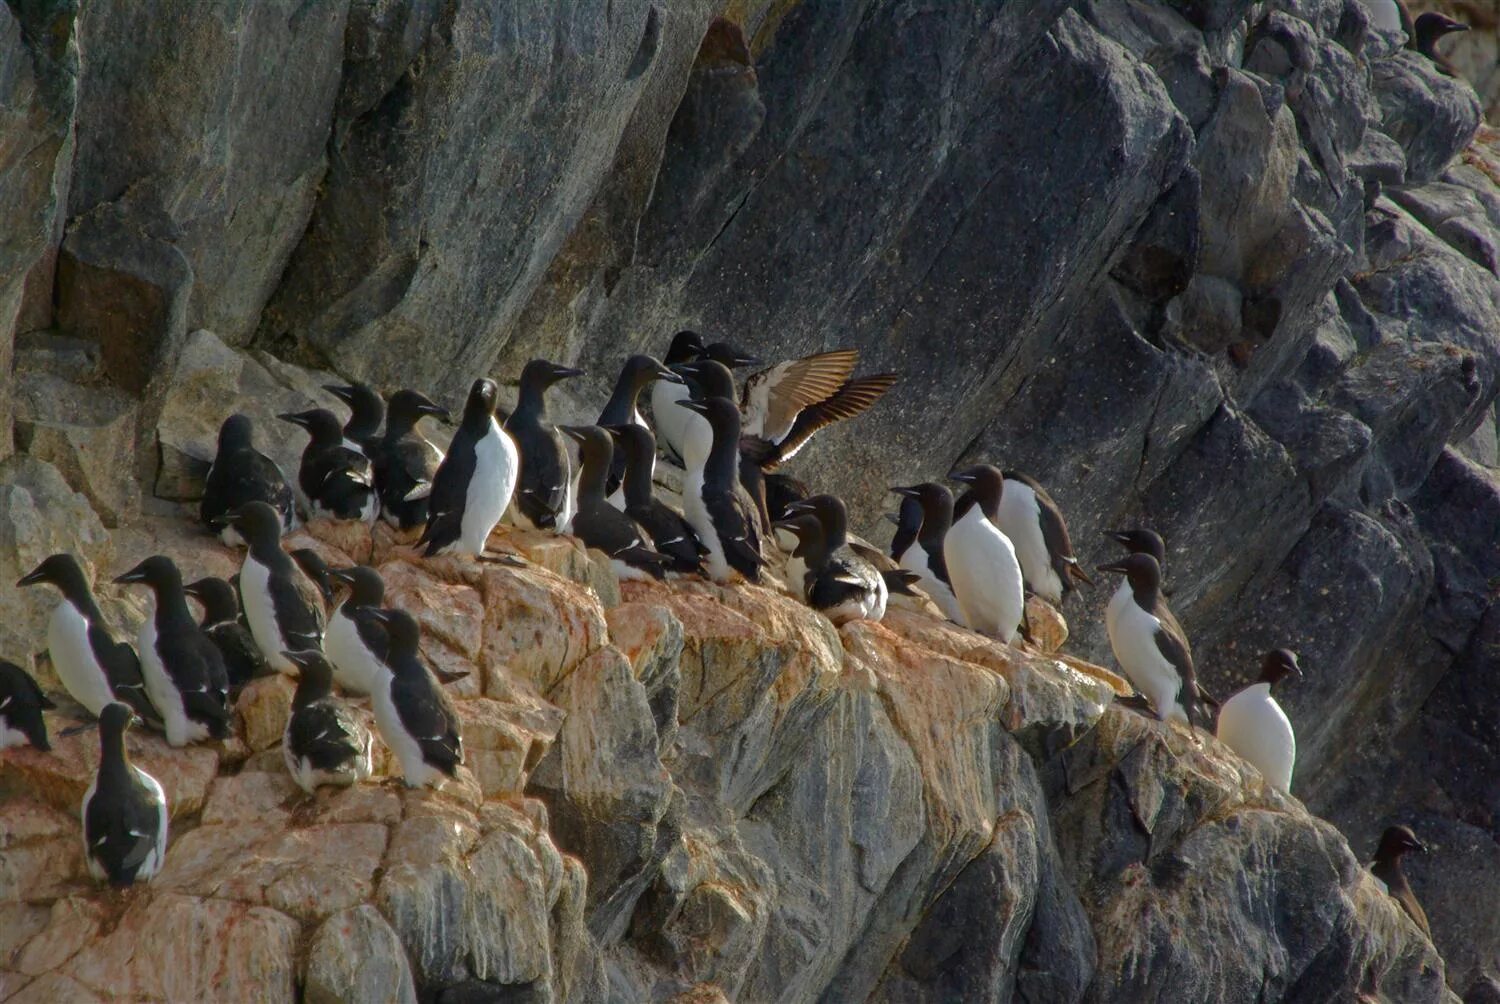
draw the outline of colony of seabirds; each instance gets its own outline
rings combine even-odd
[[[426,557],[452,553],[492,562],[520,563],[515,556],[486,549],[497,523],[571,535],[606,555],[622,580],[707,576],[716,583],[757,582],[773,554],[783,553],[790,591],[835,622],[882,619],[891,596],[925,596],[952,622],[1008,643],[1024,634],[1027,591],[1055,605],[1089,578],[1075,558],[1063,516],[1041,484],[1022,474],[981,463],[949,474],[963,494],[934,482],[894,487],[901,503],[889,556],[850,536],[844,503],[778,471],[822,428],[867,410],[897,381],[894,375],[854,376],[857,353],[843,349],[780,362],[751,375],[737,392],[733,371],[757,362],[741,351],[686,331],[676,334],[663,363],[643,354],[628,358],[596,425],[558,428],[548,418],[547,391],[580,371],[538,359],[524,366],[515,410],[504,413],[493,380],[474,381],[453,439],[443,451],[418,429],[422,417],[449,415],[420,392],[402,389],[387,400],[363,385],[329,387],[351,410],[345,423],[323,408],[278,416],[308,432],[296,480],[311,516],[422,529],[416,548]],[[170,557],[149,557],[113,581],[150,589],[155,603],[133,647],[112,637],[76,557],[53,554],[18,584],[50,584],[62,595],[46,632],[50,661],[68,693],[98,721],[102,758],[81,810],[89,872],[118,887],[149,879],[161,868],[167,848],[168,810],[161,785],[129,761],[123,735],[137,721],[161,732],[172,747],[227,737],[237,689],[256,676],[280,671],[297,679],[282,748],[287,770],[303,789],[358,783],[372,775],[372,736],[339,695],[369,696],[376,725],[407,786],[442,786],[463,761],[459,716],[419,649],[419,624],[409,612],[384,605],[384,582],[372,567],[328,568],[309,551],[287,553],[281,538],[299,522],[294,490],[275,463],[253,446],[251,420],[236,413],[223,422],[201,505],[201,519],[227,544],[246,548],[236,583],[210,577],[186,584]],[[1193,729],[1213,702],[1197,684],[1188,638],[1162,597],[1165,542],[1148,528],[1109,532],[1127,554],[1098,568],[1121,577],[1106,611],[1108,636],[1121,669],[1138,692],[1132,707]],[[1296,754],[1293,728],[1271,692],[1279,680],[1302,674],[1293,652],[1267,652],[1259,679],[1219,706],[1216,736],[1258,768],[1272,786],[1289,792]],[[24,743],[49,750],[41,710],[52,705],[23,668],[0,662],[0,747]],[[1424,931],[1428,925],[1399,866],[1403,852],[1426,849],[1406,827],[1392,827],[1381,840],[1373,869]],[[654,494],[657,447],[682,461],[685,478],[680,512]],[[653,422],[644,420],[638,404],[648,394]],[[566,439],[577,441],[577,471]]]

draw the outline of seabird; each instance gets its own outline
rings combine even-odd
[[[323,389],[333,394],[352,410],[350,416],[342,428],[341,433],[346,445],[373,460],[372,449],[378,442],[382,423],[386,416],[386,404],[378,392],[365,384],[353,383],[346,385],[332,384],[324,385]]]
[[[48,650],[51,663],[66,691],[95,717],[112,701],[122,701],[154,727],[161,728],[161,718],[149,699],[136,652],[129,644],[113,639],[78,560],[72,554],[60,553],[48,557],[16,584],[22,587],[43,583],[54,585],[63,596],[49,620],[47,631]]]
[[[852,620],[878,621],[883,618],[888,598],[888,589],[884,579],[871,563],[858,555],[849,545],[847,530],[847,509],[841,498],[828,494],[820,494],[788,506],[792,514],[808,513],[816,517],[822,529],[822,546],[808,558],[803,595],[807,604],[823,613],[838,626]]]
[[[780,472],[766,474],[764,478],[767,510],[773,521],[785,519],[787,515],[786,509],[791,503],[802,500],[813,494],[806,483],[796,477]]]
[[[1264,654],[1259,680],[1237,692],[1222,704],[1217,723],[1217,738],[1257,768],[1273,787],[1289,794],[1296,758],[1296,741],[1291,723],[1271,692],[1276,684],[1290,674],[1301,679],[1302,673],[1295,654],[1288,649],[1277,649]]]
[[[855,417],[874,405],[898,380],[898,374],[886,373],[857,378],[851,376],[858,359],[858,351],[846,348],[782,362],[748,378],[741,393],[742,433],[747,439],[762,441],[759,449],[745,451],[752,454],[763,471],[771,471],[795,455],[816,432],[834,422]]]
[[[420,628],[415,620],[402,610],[381,609],[375,615],[386,626],[390,650],[380,665],[371,694],[377,726],[384,742],[397,757],[407,787],[440,787],[449,779],[455,777],[463,756],[458,716],[450,700],[419,657]]]
[[[978,465],[949,475],[952,479],[970,486],[955,504],[953,522],[943,538],[943,557],[963,625],[1008,643],[1014,640],[1024,620],[1024,592],[1022,575],[1013,544],[995,524],[1003,492],[1003,472],[990,465]]]
[[[114,580],[118,584],[144,584],[152,590],[155,610],[140,626],[138,642],[142,673],[150,699],[161,714],[168,743],[176,748],[208,738],[223,739],[229,734],[230,713],[228,700],[229,678],[222,654],[193,618],[189,609],[180,571],[170,558],[158,555],[147,558]],[[262,503],[251,503],[265,508],[267,520],[275,520],[275,513]]]
[[[889,550],[890,557],[899,565],[905,567],[903,561],[909,550],[917,545],[917,538],[923,522],[923,507],[918,496],[903,494],[897,514],[885,514],[885,518],[895,527]],[[951,493],[950,495],[950,522],[951,520]]]
[[[772,534],[771,519],[767,500],[764,471],[757,461],[760,454],[755,451],[765,442],[748,438],[741,435],[736,450],[739,490],[758,516],[758,528],[764,536]],[[706,357],[678,367],[678,371],[688,380],[692,400],[703,400],[714,397],[722,397],[731,401],[736,399],[733,377],[728,367],[715,359]],[[706,431],[711,437],[712,431],[706,419],[682,408],[678,409],[691,416],[684,429],[686,440],[701,440]]]
[[[237,546],[243,542],[229,524],[228,513],[249,502],[258,501],[268,503],[280,515],[282,532],[290,531],[296,524],[294,495],[282,471],[272,459],[254,449],[252,442],[252,422],[246,415],[236,413],[229,416],[220,428],[216,456],[209,469],[200,506],[200,518],[227,546]]]
[[[0,658],[0,749],[28,744],[43,752],[51,750],[42,711],[55,708],[54,703],[46,697],[34,679],[21,667]]]
[[[1412,830],[1402,824],[1387,828],[1384,832],[1371,867],[1372,874],[1382,882],[1391,896],[1396,899],[1403,910],[1430,940],[1431,934],[1429,922],[1404,873],[1401,862],[1402,856],[1408,852],[1427,853],[1429,848],[1416,837]]]
[[[233,524],[248,543],[239,578],[239,587],[247,622],[257,646],[270,667],[286,674],[295,673],[295,666],[284,657],[283,652],[320,648],[325,626],[325,609],[321,591],[282,548],[273,511],[263,503],[251,503],[234,512]]]
[[[1060,606],[1065,595],[1076,588],[1075,580],[1093,584],[1078,564],[1063,516],[1046,490],[1031,477],[1016,471],[1004,471],[1005,480],[997,522],[998,527],[1013,542],[1026,585],[1036,594],[1054,606]]]
[[[1103,531],[1103,535],[1120,544],[1131,554],[1148,554],[1155,559],[1164,579],[1166,564],[1166,550],[1163,538],[1153,530],[1142,528]],[[1128,578],[1122,578],[1106,607],[1105,616],[1107,633],[1113,647],[1117,624],[1120,614],[1132,600],[1132,589]],[[1185,638],[1185,633],[1170,610],[1164,604],[1163,609],[1168,619],[1169,628]],[[1163,596],[1169,596],[1171,592],[1163,586],[1161,592]]]
[[[520,455],[520,472],[512,508],[512,521],[523,528],[552,530],[561,533],[567,532],[576,507],[571,460],[562,436],[548,417],[545,398],[546,391],[557,382],[581,375],[583,371],[535,358],[526,364],[521,374],[517,406],[505,423],[505,429],[514,439]]]
[[[631,425],[648,428],[639,411],[638,404],[640,395],[647,387],[661,381],[673,384],[685,385],[683,378],[649,355],[639,354],[628,357],[597,423],[601,427]],[[611,504],[623,511],[625,504],[621,487],[625,474],[626,459],[621,451],[616,451],[606,483],[606,493]],[[649,477],[654,470],[654,452]]]
[[[418,428],[421,418],[429,416],[448,422],[450,413],[415,390],[403,389],[392,396],[387,414],[385,435],[373,446],[372,461],[375,481],[384,517],[389,524],[404,530],[424,525],[428,518],[428,499],[438,469],[444,458],[444,452],[422,435]]]
[[[84,848],[89,872],[93,878],[123,889],[137,881],[149,881],[160,869],[164,861],[168,835],[168,809],[163,789],[157,780],[131,763],[123,739],[134,717],[129,706],[116,702],[105,705],[99,717],[101,760],[83,800],[81,812]]]
[[[471,386],[460,425],[433,479],[429,498],[429,519],[419,542],[428,557],[451,551],[482,557],[488,537],[509,506],[515,489],[520,463],[515,442],[496,420],[497,386],[483,377]]]
[[[1453,64],[1435,48],[1441,40],[1451,33],[1470,31],[1470,26],[1436,12],[1426,12],[1417,17],[1408,38],[1407,47],[1413,49],[1430,59],[1441,72],[1449,76],[1459,76]]]
[[[571,530],[587,547],[601,551],[609,557],[616,575],[623,580],[665,579],[664,568],[672,560],[655,550],[649,535],[627,514],[609,504],[605,497],[606,481],[610,469],[613,452],[611,436],[599,426],[566,427],[561,430],[579,444],[581,461],[577,489],[576,512]]]
[[[312,795],[320,785],[349,786],[368,778],[371,773],[372,736],[344,702],[332,694],[333,669],[322,653],[315,650],[283,653],[298,668],[298,681],[292,701],[292,709],[283,734],[283,758],[292,777],[303,790]]]
[[[821,564],[826,554],[826,545],[821,521],[815,514],[805,513],[792,513],[772,525],[778,541],[785,538],[791,545],[785,548],[788,554],[785,568],[786,584],[796,596],[806,602],[808,572],[812,566]]]
[[[307,546],[289,551],[290,557],[317,587],[326,604],[333,602],[336,590],[329,566],[317,551]]]
[[[716,582],[727,583],[735,570],[752,582],[757,582],[763,561],[754,507],[739,494],[738,455],[740,416],[735,402],[719,396],[680,402],[677,406],[707,419],[707,429],[695,424],[689,428],[684,447],[684,459],[687,466],[683,498],[684,515],[706,551],[704,563],[710,577]]]
[[[915,541],[906,547],[896,559],[901,567],[918,574],[918,585],[949,620],[964,625],[965,618],[957,599],[949,573],[944,544],[953,524],[954,502],[952,494],[945,486],[930,481],[911,486],[896,487],[891,490],[903,498],[903,520],[907,501],[918,506],[918,526]]]
[[[665,569],[669,575],[688,575],[700,572],[702,548],[692,528],[681,514],[655,496],[652,478],[656,448],[653,433],[644,426],[630,424],[612,427],[608,430],[614,438],[617,453],[626,456],[626,466],[622,485],[626,514],[644,529],[651,539],[655,550],[670,559]]]
[[[371,462],[361,448],[352,448],[346,443],[337,418],[325,409],[313,409],[304,412],[281,414],[278,418],[306,429],[310,438],[304,449],[299,467],[298,483],[309,503],[314,516],[343,520],[373,521],[378,511]]]
[[[204,612],[198,625],[219,650],[224,661],[232,694],[252,679],[267,674],[269,669],[246,624],[241,619],[238,599],[234,587],[224,580],[216,577],[204,577],[186,585],[184,592],[198,601]]]
[[[664,446],[676,457],[684,460],[683,449],[687,427],[693,416],[688,412],[678,409],[675,405],[690,397],[689,389],[683,385],[658,380],[652,387],[651,402],[653,421],[659,444]],[[742,352],[723,342],[715,343],[711,352],[697,333],[685,329],[675,334],[663,363],[670,369],[705,358],[711,358],[731,369],[758,362],[754,357]]]
[[[374,568],[361,565],[335,570],[331,573],[335,579],[350,586],[350,593],[333,611],[328,620],[324,641],[324,649],[332,665],[335,680],[348,693],[361,696],[371,692],[375,675],[388,650],[388,642],[384,624],[374,616],[384,601],[385,586],[382,577]]]
[[[1147,700],[1161,721],[1179,720],[1191,727],[1196,726],[1200,696],[1188,640],[1160,596],[1160,566],[1151,554],[1134,553],[1119,561],[1099,566],[1099,570],[1124,574],[1130,587],[1130,600],[1118,611],[1110,638],[1113,651],[1127,679]]]

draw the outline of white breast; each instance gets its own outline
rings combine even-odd
[[[29,744],[29,738],[22,732],[17,729],[12,729],[6,720],[0,717],[0,749]]]
[[[268,665],[282,673],[295,676],[297,672],[295,665],[281,654],[289,648],[280,631],[269,587],[270,571],[247,551],[240,572],[240,589],[244,610],[251,634]]]
[[[689,391],[686,385],[657,381],[651,387],[652,409],[658,441],[665,444],[680,459],[683,455],[683,445],[685,437],[686,420],[695,417],[692,413],[678,407],[676,402],[689,398]]]
[[[164,791],[155,778],[137,768],[132,767],[141,783],[149,790],[158,808],[158,817],[159,825],[152,849],[138,870],[135,877],[138,882],[147,881],[159,872],[164,863],[168,840],[169,820],[169,811]]]
[[[405,784],[409,787],[439,787],[448,779],[441,772],[427,763],[423,757],[420,746],[403,725],[391,697],[391,684],[394,678],[390,669],[382,665],[377,673],[371,693],[371,701],[377,726],[382,739],[396,757],[402,769]]]
[[[157,633],[153,613],[142,623],[138,637],[138,644],[143,680],[148,697],[161,714],[167,740],[170,745],[179,747],[207,738],[209,733],[207,725],[188,719],[181,694],[172,680],[156,648]]]
[[[379,663],[360,638],[355,622],[344,615],[341,603],[328,618],[324,641],[324,650],[334,670],[335,680],[345,692],[356,695],[369,694]]]
[[[695,469],[689,468],[683,495],[683,516],[696,533],[707,553],[702,560],[704,568],[715,582],[723,583],[729,581],[732,575],[717,529],[709,515],[702,499],[703,476],[701,464]]]
[[[1011,642],[1016,636],[1024,610],[1024,592],[1020,567],[1011,541],[989,521],[978,506],[973,506],[951,527],[944,540],[944,557],[955,597],[966,627]]]
[[[1218,721],[1217,734],[1219,739],[1258,769],[1274,787],[1289,794],[1296,755],[1296,743],[1292,725],[1265,682],[1252,685],[1237,693],[1222,705]]]
[[[1061,601],[1063,585],[1053,568],[1040,523],[1040,503],[1031,487],[1022,482],[1006,479],[996,520],[998,527],[1012,542],[1026,582],[1038,595],[1055,605]]]
[[[1106,627],[1112,650],[1118,651],[1117,628],[1119,618],[1126,605],[1133,603],[1133,595],[1127,579],[1122,576],[1119,585],[1107,604],[1105,613]]]
[[[1126,677],[1139,692],[1149,700],[1161,720],[1175,719],[1186,723],[1186,713],[1178,701],[1181,679],[1175,668],[1160,651],[1154,638],[1161,624],[1157,618],[1134,602],[1133,598],[1119,610],[1112,639],[1114,653]]]
[[[901,556],[899,563],[902,568],[916,573],[921,577],[918,586],[939,608],[948,619],[960,624],[964,623],[963,615],[951,587],[940,579],[931,569],[927,551],[918,543],[914,543]]]
[[[492,417],[489,431],[475,444],[476,460],[473,475],[468,486],[461,526],[460,550],[476,556],[482,554],[490,533],[508,507],[514,492],[519,471],[519,455],[512,437]]]
[[[94,656],[88,637],[89,620],[70,602],[64,598],[55,609],[49,621],[47,634],[49,655],[55,670],[67,692],[97,718],[103,707],[115,699],[106,675]]]

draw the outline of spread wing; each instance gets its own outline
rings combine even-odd
[[[742,391],[741,409],[744,416],[744,434],[760,436],[778,444],[788,434],[799,412],[811,405],[832,397],[850,378],[858,359],[857,350],[841,349],[782,362],[749,378]]]
[[[784,436],[778,441],[775,461],[763,469],[771,470],[792,457],[820,430],[835,422],[858,416],[875,404],[900,379],[896,373],[877,374],[848,381],[830,397],[809,406],[799,412]]]

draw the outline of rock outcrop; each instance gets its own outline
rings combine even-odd
[[[142,995],[179,995],[130,943],[232,951],[196,931],[253,928],[254,957],[192,955],[185,980],[223,973],[326,1000],[380,989],[462,1000],[525,984],[536,997],[1125,1000],[1159,993],[1211,999],[1441,998],[1441,964],[1356,871],[1386,824],[1410,822],[1435,849],[1410,869],[1455,991],[1500,987],[1500,802],[1500,609],[1500,135],[1481,122],[1485,97],[1371,26],[1363,0],[1101,0],[927,5],[706,0],[410,4],[371,0],[154,4],[10,1],[0,13],[0,424],[0,572],[14,579],[51,550],[73,549],[101,576],[157,550],[221,575],[235,563],[185,521],[225,413],[247,410],[261,446],[291,470],[302,442],[274,414],[334,402],[320,387],[333,376],[420,387],[450,406],[479,372],[510,381],[538,353],[588,369],[556,394],[557,417],[592,420],[620,358],[691,326],[769,357],[851,344],[869,369],[901,370],[904,382],[859,422],[828,430],[793,470],[848,498],[857,529],[878,538],[885,488],[983,458],[1026,470],[1050,487],[1087,565],[1112,554],[1098,529],[1149,522],[1169,540],[1168,587],[1212,691],[1233,690],[1268,646],[1296,647],[1309,677],[1282,697],[1302,739],[1296,795],[1349,838],[1236,775],[1237,762],[1111,709],[1090,665],[1110,663],[1099,589],[1074,602],[1061,652],[1019,655],[909,616],[840,633],[769,591],[623,589],[567,541],[522,540],[542,572],[413,565],[389,538],[320,529],[330,555],[383,563],[398,600],[422,612],[429,659],[461,671],[472,774],[455,794],[421,798],[374,788],[379,813],[265,793],[251,810],[227,789],[275,767],[285,687],[257,686],[227,748],[181,764],[178,840],[233,857],[211,834],[257,819],[254,875],[181,880],[117,903],[80,886],[73,818],[89,742],[69,742],[58,764],[4,753],[6,882],[0,986],[34,1000],[100,994],[102,966],[129,966]],[[325,908],[276,843],[358,826]],[[0,589],[0,656],[35,666],[50,595]],[[496,934],[497,900],[462,876],[482,873],[514,890]],[[105,591],[104,612],[129,628],[142,601]]]

